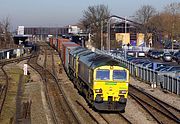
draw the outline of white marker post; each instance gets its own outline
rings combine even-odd
[[[10,59],[10,52],[7,52],[7,59]]]
[[[24,75],[27,75],[27,64],[24,64],[24,69],[23,67],[24,73]]]

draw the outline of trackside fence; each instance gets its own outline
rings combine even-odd
[[[111,54],[107,52],[98,51],[98,53],[112,55],[114,59],[118,61],[122,64],[127,65],[125,66],[129,69],[130,73],[131,76],[143,82],[150,84],[152,86],[160,86],[162,89],[178,95],[180,95],[180,78],[176,78],[176,77],[171,75],[167,73],[163,73],[163,74],[158,72],[151,69],[146,68],[141,66],[136,65],[128,61],[122,57],[116,56]]]
[[[126,65],[129,70],[132,77],[136,78],[141,81],[144,82],[145,82],[151,85],[155,86],[159,86],[164,90],[165,90],[169,91],[178,95],[180,95],[180,79],[166,74],[162,74],[150,69],[140,66],[134,64],[122,58],[116,57],[113,58],[117,60],[120,62],[120,63]]]

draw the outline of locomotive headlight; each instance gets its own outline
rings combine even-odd
[[[109,68],[113,70],[113,66],[109,66],[111,67]]]
[[[126,94],[127,92],[127,90],[120,90],[119,93],[122,94]]]
[[[95,89],[95,93],[102,93],[102,89],[101,88],[99,89]]]

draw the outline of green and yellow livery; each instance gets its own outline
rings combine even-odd
[[[84,94],[85,97],[91,106],[92,105],[95,109],[99,110],[108,111],[124,111],[126,105],[128,93],[129,73],[129,71],[122,65],[111,57],[107,55],[102,54],[98,54],[86,49],[82,48],[78,48],[78,49],[71,51],[69,57],[69,73],[71,80],[73,80],[74,85],[76,86],[80,93]]]

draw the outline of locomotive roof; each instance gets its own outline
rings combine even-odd
[[[84,56],[91,55],[89,54],[95,53],[89,50],[85,50],[87,51],[83,51],[77,54],[79,57]]]
[[[80,61],[81,61],[87,65],[89,67],[94,69],[94,68],[105,65],[113,65],[111,66],[116,65],[120,65],[119,62],[118,62],[115,60],[110,56],[102,54],[92,53],[94,54],[85,55],[87,56],[80,57]]]
[[[74,48],[70,53],[76,52],[75,51],[83,48],[84,47],[78,46]]]
[[[92,57],[96,55],[97,54],[93,52],[92,54],[84,55],[85,56],[80,56],[79,62],[80,61],[81,61],[89,66],[90,66],[91,62],[89,61]]]
[[[77,50],[72,53],[74,57],[78,55],[76,54],[78,54],[87,50],[88,49],[83,48],[78,50]]]
[[[84,50],[84,48],[80,46],[73,48],[70,52],[70,54],[74,56],[74,54],[82,50]]]
[[[116,65],[120,65],[119,62],[118,62],[111,57],[107,55],[100,55],[100,56],[93,58],[92,61],[93,61],[91,65],[91,68],[94,68],[105,65],[115,66]]]

